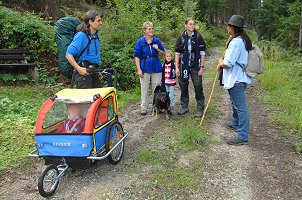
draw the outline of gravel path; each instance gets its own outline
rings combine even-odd
[[[292,137],[282,134],[281,128],[269,122],[268,117],[271,111],[258,97],[259,86],[256,82],[247,92],[248,101],[251,118],[251,136],[249,145],[236,147],[226,145],[225,139],[233,136],[233,132],[224,127],[230,122],[231,116],[229,97],[225,91],[221,92],[221,101],[216,105],[220,113],[219,117],[210,123],[210,132],[216,137],[219,142],[211,147],[203,156],[204,175],[202,179],[202,192],[195,194],[188,199],[221,199],[225,200],[232,199],[244,200],[291,199],[295,200],[302,199],[302,158],[293,153],[292,146]],[[150,115],[141,116],[139,112],[140,102],[136,102],[120,112],[120,120],[125,130],[130,132],[126,142],[124,158],[118,165],[114,166],[105,161],[100,161],[90,168],[73,172],[69,170],[60,182],[57,191],[51,199],[127,199],[124,192],[129,185],[143,181],[135,174],[127,172],[125,168],[132,163],[135,156],[145,142],[153,133],[155,125],[164,124],[164,119],[156,119]],[[0,199],[14,200],[21,199],[42,199],[37,190],[37,179],[44,166],[43,162],[31,158],[31,168],[22,173],[16,172],[8,172],[0,179]],[[206,58],[207,66],[211,66],[217,59],[219,55],[218,49],[214,48],[213,54]],[[205,90],[210,90],[212,84],[205,74],[204,79]],[[176,106],[179,106],[179,87],[176,91]],[[173,115],[172,120],[179,116]]]

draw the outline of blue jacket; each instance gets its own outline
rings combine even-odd
[[[71,54],[78,61],[88,61],[92,64],[94,64],[99,65],[101,60],[100,54],[101,52],[100,46],[100,42],[98,37],[98,33],[97,31],[95,35],[90,34],[91,42],[88,47],[80,57],[81,58],[77,58],[82,51],[87,45],[89,41],[89,39],[85,33],[81,31],[77,33],[76,34],[67,49],[66,54],[67,55]]]
[[[151,44],[148,44],[144,37],[141,37],[137,42],[134,48],[134,57],[140,58],[140,66],[141,70],[145,73],[157,73],[162,72],[162,65],[160,60],[158,57],[158,53],[152,46],[153,44],[157,44],[160,50],[164,51],[164,48],[162,44],[158,38],[153,37],[152,40]],[[150,45],[151,47],[151,52],[150,49]]]

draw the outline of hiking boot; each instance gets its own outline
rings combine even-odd
[[[235,131],[238,129],[231,125],[226,125],[226,128],[230,130]]]
[[[197,117],[201,117],[203,115],[203,111],[197,111],[194,116]]]
[[[241,145],[247,145],[248,144],[248,140],[242,140],[235,138],[237,139],[233,139],[227,140],[227,144],[230,145],[238,146]]]
[[[170,115],[174,115],[173,114],[174,107],[170,107],[168,110],[168,114]]]
[[[141,110],[141,115],[146,115],[147,113],[147,111],[145,110]]]
[[[178,115],[183,115],[189,112],[189,109],[187,108],[184,109],[183,107],[179,113],[178,111]]]

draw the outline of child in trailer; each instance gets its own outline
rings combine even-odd
[[[172,115],[175,105],[174,95],[174,91],[176,84],[176,78],[175,65],[173,60],[172,59],[172,51],[170,50],[166,50],[164,56],[165,54],[165,60],[163,66],[165,77],[164,76],[165,80],[166,91],[169,92],[170,103],[170,107],[167,114]]]
[[[79,133],[83,132],[86,118],[84,118],[82,114],[82,110],[80,106],[76,104],[68,104],[67,112],[67,116],[63,123],[55,132],[58,133]]]

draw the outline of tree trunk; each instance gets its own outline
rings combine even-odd
[[[261,18],[262,12],[262,0],[258,0],[258,12],[259,18]],[[261,40],[262,38],[262,30],[261,32],[259,27],[257,27],[258,36],[258,40]]]
[[[236,8],[236,14],[240,15],[241,13],[241,7],[240,0],[237,0],[236,5],[237,5]]]
[[[63,16],[63,12],[58,8],[57,0],[44,0],[44,5],[43,5],[45,12],[46,18],[52,17],[55,21],[59,19],[59,18]]]
[[[299,42],[299,47],[301,52],[302,50],[302,2],[301,5],[301,14],[300,23],[300,27]]]

